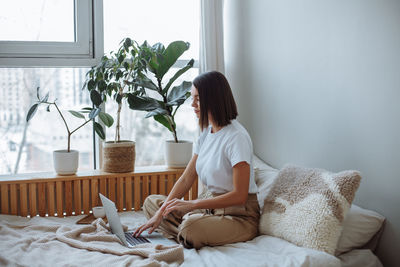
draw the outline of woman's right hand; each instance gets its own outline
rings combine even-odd
[[[153,217],[149,219],[146,223],[137,228],[133,234],[134,237],[138,237],[143,231],[150,228],[151,229],[147,232],[150,234],[158,227],[163,219],[163,214],[162,216],[164,209],[163,209],[160,208]]]

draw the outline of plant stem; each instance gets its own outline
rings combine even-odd
[[[122,101],[123,89],[121,86],[119,89],[119,95],[121,95],[121,101],[119,104],[118,102],[117,118],[116,131],[115,142],[119,142],[120,140],[120,114],[122,106]]]
[[[68,143],[67,152],[70,152],[70,137],[72,133],[70,131],[65,119],[57,105],[56,102],[51,103],[45,102],[48,104],[53,104],[56,108],[60,115],[64,123],[67,130],[68,136]]]
[[[174,140],[177,144],[178,142],[178,140],[176,130],[176,125],[174,121],[174,118],[175,112],[172,114],[171,106],[167,108],[168,113],[166,117],[167,119],[173,134]],[[158,83],[158,91],[163,98],[163,101],[165,105],[166,105],[168,101],[167,97],[167,93],[166,91],[164,95],[162,92],[162,86],[161,79],[157,79]]]

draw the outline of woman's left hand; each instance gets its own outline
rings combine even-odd
[[[195,206],[194,201],[188,201],[175,198],[167,202],[166,205],[165,209],[163,213],[163,216],[167,216],[170,212],[175,211],[180,215],[182,216],[187,213],[195,209]]]

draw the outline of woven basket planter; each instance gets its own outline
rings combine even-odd
[[[115,173],[132,172],[134,171],[135,155],[135,142],[131,141],[124,141],[116,142],[112,141],[103,142],[103,165],[102,170],[106,172]]]

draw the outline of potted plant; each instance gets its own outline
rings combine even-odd
[[[173,140],[167,140],[165,147],[165,158],[166,164],[170,167],[185,167],[192,157],[192,142],[178,139],[176,128],[175,115],[178,109],[190,95],[190,91],[192,83],[187,81],[182,81],[179,85],[173,86],[174,82],[184,73],[192,67],[195,60],[191,59],[186,66],[180,69],[165,83],[163,79],[175,63],[184,52],[189,49],[190,44],[183,41],[176,41],[171,43],[166,47],[160,43],[151,46],[145,41],[143,45],[139,46],[129,40],[127,45],[124,48],[127,53],[136,49],[137,58],[136,60],[137,66],[135,74],[132,81],[128,83],[133,85],[136,91],[126,93],[130,109],[139,110],[148,112],[146,118],[152,117],[158,122],[168,129],[173,134]],[[155,96],[146,93],[146,89],[155,92]],[[137,94],[138,90],[141,94]]]
[[[60,175],[71,175],[75,174],[78,168],[79,160],[79,152],[76,150],[71,150],[71,136],[78,130],[94,119],[98,115],[105,116],[98,107],[93,108],[89,107],[84,107],[81,111],[77,111],[69,110],[72,115],[76,117],[84,120],[84,122],[74,129],[71,130],[66,121],[55,100],[52,102],[48,101],[49,93],[48,93],[42,98],[40,98],[39,87],[37,89],[37,95],[38,101],[32,105],[28,112],[26,117],[26,121],[29,122],[33,117],[37,110],[39,106],[43,104],[47,105],[47,111],[50,112],[50,107],[54,106],[61,117],[64,123],[67,133],[67,149],[61,150],[57,150],[53,151],[53,160],[55,171]],[[98,129],[98,133],[101,138],[104,138],[104,133],[102,129]],[[84,118],[86,113],[88,115],[88,119]]]
[[[121,124],[120,119],[123,102],[128,92],[137,94],[141,94],[131,82],[136,74],[141,65],[137,61],[138,59],[137,54],[138,50],[133,47],[128,53],[126,48],[132,45],[131,39],[127,39],[122,42],[120,47],[117,52],[111,52],[107,55],[103,56],[100,63],[89,70],[86,75],[86,80],[83,88],[89,90],[91,100],[94,105],[99,108],[103,104],[110,99],[116,102],[118,106],[116,115],[115,138],[113,141],[106,141],[102,143],[103,158],[102,165],[103,171],[110,172],[130,172],[134,171],[135,154],[135,142],[130,140],[121,140],[120,135]],[[111,126],[114,120],[110,114],[104,112],[104,116],[98,116],[108,128]],[[104,131],[101,125],[97,124],[95,129],[98,134]]]

